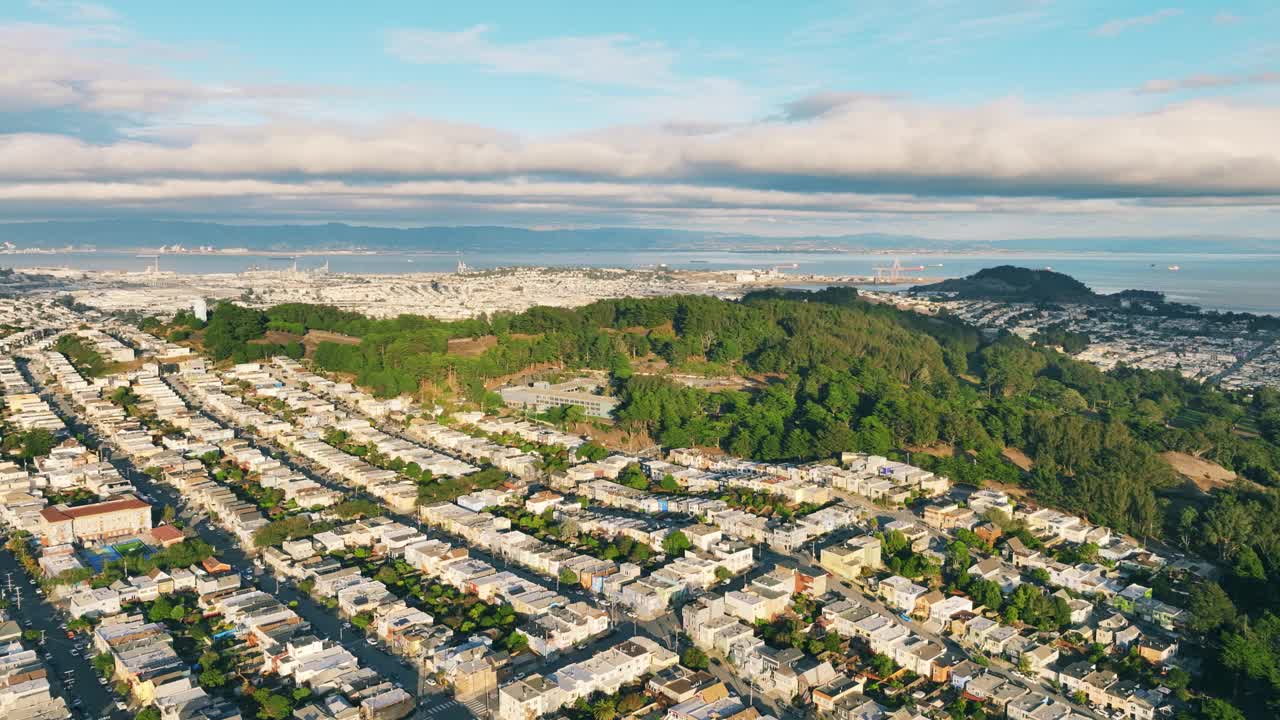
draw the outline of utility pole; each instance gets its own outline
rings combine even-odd
[[[418,685],[417,693],[419,697],[429,694],[428,693],[426,681],[427,677],[425,661],[424,656],[419,656],[416,663],[417,667]]]

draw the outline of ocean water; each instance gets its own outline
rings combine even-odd
[[[464,254],[460,258],[474,269],[520,266],[653,268],[663,265],[677,269],[776,269],[787,274],[873,275],[875,266],[890,266],[896,257],[908,269],[903,275],[941,278],[966,276],[982,268],[1004,264],[1051,269],[1073,276],[1100,293],[1134,289],[1163,291],[1171,301],[1186,302],[1209,309],[1280,314],[1280,254],[1236,254],[1024,253],[890,255],[834,252],[616,251],[571,252],[530,250]],[[331,272],[372,273],[445,272],[454,270],[460,257],[453,254],[382,252],[375,254],[308,255],[297,258],[298,269],[316,268],[328,261]],[[50,267],[97,270],[145,270],[155,258],[138,256],[135,252],[102,251],[29,254],[0,254],[0,267],[27,268]],[[293,265],[294,258],[249,253],[230,255],[161,255],[160,270],[182,273],[231,273],[254,269],[285,269]]]

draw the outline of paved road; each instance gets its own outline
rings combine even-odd
[[[362,664],[399,683],[409,691],[416,691],[418,685],[417,672],[399,659],[377,647],[369,646],[357,630],[348,631],[336,615],[288,585],[280,584],[277,592],[274,578],[268,578],[266,590],[273,593],[283,602],[298,600],[297,613],[310,623],[318,636],[339,642],[356,656]],[[213,547],[220,558],[243,573],[252,568],[252,561],[229,533],[213,524],[193,507],[188,507],[187,500],[172,486],[154,481],[151,477],[141,472],[122,456],[115,456],[108,444],[100,443],[113,465],[140,491],[150,497],[155,506],[171,505],[192,520],[188,526],[202,539]],[[45,390],[42,394],[75,432],[81,433],[95,441],[99,440],[94,428],[82,423],[63,397]],[[246,577],[246,584],[255,583]]]
[[[25,571],[11,552],[6,549],[0,552],[0,585],[10,603],[8,611],[25,629],[44,631],[44,642],[36,648],[48,670],[52,694],[66,699],[69,707],[79,700],[81,706],[72,708],[79,717],[88,718],[110,717],[119,720],[132,717],[131,713],[120,711],[115,708],[117,698],[108,686],[99,685],[99,676],[91,664],[93,651],[84,635],[77,635],[76,640],[68,639],[63,625],[67,620],[66,616],[43,596],[36,595]],[[22,597],[20,608],[17,601],[18,592]],[[12,577],[13,589],[7,586]],[[30,647],[34,643],[23,641]]]
[[[629,622],[632,634],[641,634],[656,640],[665,646],[678,650],[679,621],[676,610],[654,621],[639,621],[628,613],[621,613],[610,607],[611,618],[625,630]],[[338,478],[266,440],[254,437],[249,439],[262,451],[325,485],[369,497]],[[322,635],[337,640],[342,632],[339,621],[333,615],[285,585],[280,585],[278,596],[283,600],[299,600],[299,612],[315,625]],[[801,552],[782,554],[762,547],[758,551],[761,570],[772,566],[773,562],[784,559],[808,572],[822,572],[812,562],[812,556]],[[519,566],[509,565],[504,559],[475,548],[470,548],[471,555],[539,584],[549,584],[548,579]],[[863,498],[839,492],[842,498],[864,507],[879,517],[916,521],[916,516],[904,510],[890,510],[869,504]],[[748,697],[752,694],[750,686],[723,664],[711,668],[717,677],[731,686],[738,694]],[[1030,686],[1068,703],[1067,698],[1055,693],[1043,683],[1029,681],[997,666],[991,666],[989,671],[1019,685]],[[834,585],[838,593],[868,604],[878,611],[891,616],[898,615],[876,600],[837,581]],[[943,646],[958,649],[957,644],[911,621],[906,623],[913,632]],[[598,599],[575,585],[556,588],[570,597],[596,603]],[[556,667],[594,654],[593,648],[564,655],[556,659]],[[442,700],[423,708],[427,717],[442,716],[450,711]],[[760,701],[777,717],[795,716],[776,703],[760,697]],[[185,385],[175,378],[169,378],[173,387],[194,407],[203,411],[188,393]],[[456,542],[455,538],[433,528],[423,528],[423,532],[429,536]],[[417,524],[417,519],[386,511],[387,515],[407,524]],[[417,687],[416,674],[400,682],[407,688]],[[404,672],[413,672],[395,660],[391,661]],[[377,661],[371,658],[369,665],[381,670]],[[384,431],[401,436],[395,429],[383,427]],[[364,646],[390,660],[392,656]],[[745,583],[746,578],[737,578],[734,583]],[[304,611],[304,605],[310,605],[309,612]]]
[[[682,650],[679,639],[681,631],[678,608],[655,620],[641,621],[623,608],[610,604],[605,607],[618,631],[608,637],[613,643],[635,635],[645,636],[677,652]],[[342,479],[265,439],[254,437],[245,437],[258,449],[328,487],[354,493],[381,505],[380,501],[351,486]],[[558,580],[545,577],[485,550],[467,545],[471,555],[501,570],[509,571],[522,578],[546,586],[552,586],[572,600],[580,600],[595,605],[600,604],[600,598],[577,585],[561,585]],[[744,698],[755,696],[756,701],[781,720],[790,720],[799,716],[773,700],[762,697],[726,665],[713,667],[713,672]],[[548,665],[537,669],[545,675],[553,668],[584,660],[598,653],[598,649],[593,644],[587,648],[560,654],[544,662]],[[384,507],[384,514],[408,525],[417,524],[423,533],[429,537],[455,543],[461,539],[429,526],[423,527],[417,519],[395,513]],[[170,377],[171,385],[192,407],[199,408],[199,404],[179,379]],[[420,712],[429,717],[445,720],[443,714],[448,710],[442,705],[427,705]],[[403,435],[398,429],[374,421],[384,432],[421,446],[421,441]],[[740,576],[730,582],[739,589],[745,584],[747,576]],[[220,418],[205,414],[225,426],[230,426]],[[760,572],[768,571],[768,567],[762,566],[755,569]],[[358,415],[358,410],[343,408]],[[448,453],[432,446],[435,451]]]

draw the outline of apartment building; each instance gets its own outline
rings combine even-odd
[[[41,522],[39,532],[42,544],[46,546],[75,543],[94,543],[146,533],[152,529],[151,506],[135,497],[127,496],[95,504],[72,507],[62,504],[41,510]]]
[[[842,544],[821,549],[820,562],[822,567],[837,576],[846,579],[860,578],[864,570],[872,571],[882,567],[882,545],[880,540],[873,536],[866,535],[853,538]]]

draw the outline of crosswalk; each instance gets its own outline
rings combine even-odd
[[[485,701],[480,697],[476,697],[464,702],[464,704],[471,713],[473,715],[478,718],[484,718],[488,716]]]
[[[483,698],[473,698],[464,702],[450,698],[432,706],[423,708],[418,713],[419,718],[440,718],[450,714],[457,718],[462,711],[476,718],[484,718],[488,716]]]
[[[433,716],[439,713],[446,712],[458,705],[457,700],[448,700],[448,701],[432,706],[423,710],[420,714],[423,716]]]

